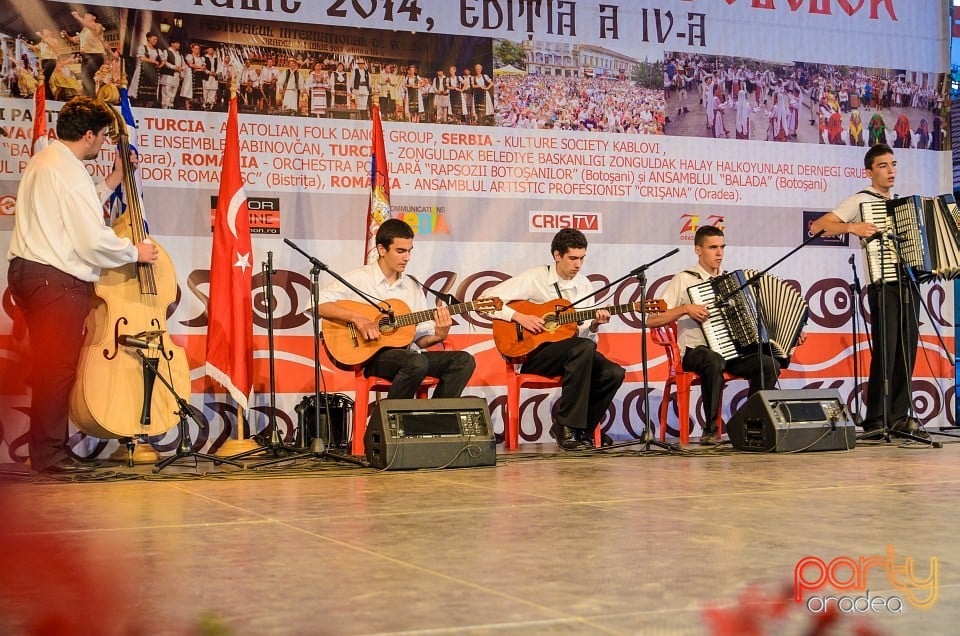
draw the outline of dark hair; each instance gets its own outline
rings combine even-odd
[[[867,170],[872,170],[873,164],[877,157],[887,154],[893,154],[893,151],[890,146],[884,143],[878,143],[871,147],[866,153],[864,157],[864,165]]]
[[[60,110],[56,128],[58,138],[65,141],[78,141],[89,131],[97,134],[105,127],[115,123],[114,116],[108,107],[102,102],[86,96],[76,96],[68,101]]]
[[[156,37],[159,38],[159,34],[153,31],[148,31],[145,37],[148,39],[152,37]]]
[[[382,246],[388,250],[395,239],[414,239],[414,232],[410,226],[405,222],[399,219],[388,219],[382,223],[377,231],[376,238],[376,244]]]
[[[718,227],[710,225],[706,225],[698,228],[695,234],[695,241],[694,239],[695,246],[700,246],[710,237],[723,237],[724,235],[723,231]]]
[[[551,254],[558,251],[561,257],[570,249],[586,249],[588,245],[585,235],[579,230],[571,228],[563,228],[554,237],[551,243]]]

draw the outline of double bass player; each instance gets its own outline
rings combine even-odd
[[[160,250],[148,240],[135,244],[119,236],[103,222],[102,204],[124,177],[124,163],[118,155],[113,171],[98,184],[93,181],[82,162],[96,159],[115,119],[107,105],[85,96],[77,96],[65,104],[60,111],[56,128],[58,138],[31,159],[23,174],[17,193],[15,224],[8,253],[8,282],[14,301],[23,314],[28,329],[32,364],[29,451],[33,470],[49,473],[77,473],[93,469],[71,458],[66,447],[70,391],[76,378],[90,296],[102,270],[137,262],[151,264],[157,261]]]

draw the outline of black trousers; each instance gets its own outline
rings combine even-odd
[[[608,360],[596,350],[596,343],[588,339],[575,337],[557,342],[547,343],[537,348],[521,366],[521,372],[552,376],[558,375],[562,376],[560,397],[554,411],[556,422],[569,428],[591,431],[599,424],[624,380],[625,370],[620,366]]]
[[[682,367],[684,371],[697,373],[700,378],[705,421],[703,429],[706,434],[716,432],[716,423],[721,403],[721,393],[724,371],[749,381],[749,395],[761,390],[775,388],[780,369],[777,361],[769,355],[756,353],[727,361],[718,353],[705,346],[699,346],[694,348],[687,348],[682,359]]]
[[[906,418],[910,412],[912,391],[911,387],[913,371],[919,339],[918,326],[920,306],[920,297],[915,287],[905,283],[871,284],[868,288],[868,301],[871,323],[871,335],[873,346],[866,399],[867,409],[865,423],[869,425],[883,425],[884,399],[886,398],[890,425]]]
[[[476,367],[476,362],[471,354],[461,351],[428,351],[418,352],[406,349],[385,349],[374,356],[364,367],[364,375],[386,378],[392,383],[386,397],[392,399],[414,398],[421,384],[427,376],[437,378],[439,382],[433,394],[435,398],[459,397],[466,386]]]
[[[69,396],[75,382],[80,353],[84,338],[84,324],[93,290],[92,283],[85,282],[49,266],[15,257],[9,264],[8,282],[14,301],[23,312],[29,335],[31,363],[30,383],[32,388],[30,419],[29,450],[32,468],[40,471],[68,457],[66,444],[68,430]]]

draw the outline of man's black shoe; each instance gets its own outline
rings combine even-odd
[[[594,430],[577,429],[575,433],[575,438],[592,448],[595,447],[595,437]],[[612,445],[613,441],[611,437],[601,431],[600,438],[601,447],[607,447]]]
[[[66,458],[39,471],[46,474],[80,474],[93,472],[97,468],[99,464],[91,463],[84,464],[72,458]]]
[[[861,425],[864,433],[871,433],[875,431],[883,430],[883,425],[882,421],[878,420],[864,420]]]
[[[577,439],[572,435],[570,429],[558,423],[554,422],[550,430],[550,434],[556,441],[560,449],[565,450],[584,450],[590,448],[587,443]]]
[[[915,437],[926,440],[930,439],[930,435],[922,427],[918,420],[912,417],[907,417],[896,422],[892,425],[891,430],[906,433]]]
[[[702,446],[716,446],[720,445],[720,440],[718,435],[716,431],[706,432],[706,431],[702,433],[698,443]]]

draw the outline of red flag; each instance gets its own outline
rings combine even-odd
[[[230,100],[220,186],[214,221],[208,308],[208,327],[206,347],[206,371],[209,376],[225,387],[241,408],[247,410],[253,384],[252,375],[253,344],[251,283],[252,279],[252,252],[247,201],[241,176],[237,100],[236,95]]]
[[[46,95],[45,97],[46,89],[44,82],[39,82],[34,96],[35,102],[31,149],[31,156],[40,151],[48,145],[49,141],[47,134]]]
[[[372,116],[373,126],[371,138],[371,190],[368,208],[366,225],[367,229],[365,251],[365,264],[376,262],[378,256],[375,243],[376,234],[382,222],[389,218],[390,210],[388,164],[384,146],[383,133],[379,109],[378,105],[372,105]]]

